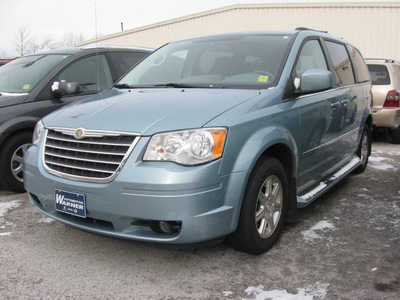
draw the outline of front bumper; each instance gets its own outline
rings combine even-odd
[[[233,232],[236,228],[245,184],[247,177],[247,172],[234,173],[223,176],[218,176],[221,160],[195,167],[188,167],[166,162],[142,162],[131,157],[139,157],[135,150],[131,154],[124,167],[114,181],[106,184],[92,183],[70,180],[50,174],[44,169],[38,146],[32,146],[27,152],[24,159],[24,183],[32,205],[44,214],[64,223],[85,230],[106,235],[137,240],[181,244],[199,242],[221,237]],[[86,195],[86,218],[81,218],[56,211],[54,189],[58,189]],[[179,231],[169,234],[161,234],[153,231],[147,226],[141,225],[151,221],[169,221],[181,224]],[[136,149],[141,149],[139,144]]]
[[[379,127],[385,127],[391,129],[396,129],[399,127],[400,123],[400,108],[383,108],[381,109],[373,112],[373,125]]]

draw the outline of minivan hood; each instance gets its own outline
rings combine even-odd
[[[0,108],[18,104],[22,103],[26,100],[29,95],[28,93],[6,93],[0,92]]]
[[[44,118],[45,127],[60,127],[75,128],[82,127],[86,129],[106,130],[134,132],[144,135],[150,135],[157,132],[201,127],[214,118],[233,107],[260,94],[259,90],[219,89],[198,89],[159,88],[155,89],[108,90],[93,97],[65,107]]]

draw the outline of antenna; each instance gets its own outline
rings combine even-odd
[[[97,20],[97,4],[95,1],[95,36],[97,53],[96,54],[96,61],[97,83],[97,91],[99,92],[101,91],[100,84],[100,80],[99,63],[99,55],[98,50],[99,52],[98,43],[98,37]]]
[[[95,38],[97,44],[98,41],[98,35],[97,20],[97,4],[95,1]]]

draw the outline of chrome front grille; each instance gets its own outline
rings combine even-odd
[[[54,174],[76,180],[95,182],[108,182],[114,179],[124,164],[129,155],[140,138],[140,134],[123,132],[87,130],[82,128],[77,129],[61,128],[49,128],[47,132],[44,151],[44,162],[48,171]]]

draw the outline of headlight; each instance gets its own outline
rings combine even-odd
[[[220,158],[222,155],[226,139],[227,129],[225,128],[205,128],[203,129],[199,129],[179,131],[157,134],[152,137],[146,150],[143,160],[146,161],[170,161],[185,165],[195,165],[205,163]]]
[[[41,120],[39,120],[36,125],[34,130],[32,140],[32,144],[37,146],[39,142],[39,140],[44,128],[44,126]]]

